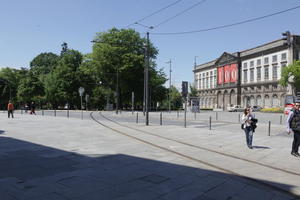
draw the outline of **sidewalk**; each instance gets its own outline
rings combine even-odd
[[[118,134],[106,128],[100,126],[93,121],[58,117],[22,115],[16,114],[14,119],[7,119],[6,113],[0,113],[0,194],[1,200],[21,199],[28,200],[61,200],[73,199],[77,200],[122,199],[158,199],[162,200],[191,199],[283,199],[293,199],[289,196],[279,193],[269,188],[235,175],[227,174],[221,171],[200,163],[186,159],[170,152],[164,151]],[[142,124],[136,126],[152,132],[192,144],[201,146],[254,160],[299,173],[300,160],[290,156],[291,137],[279,134],[270,137],[258,132],[254,139],[254,145],[258,147],[251,151],[246,148],[244,134],[233,125],[228,125],[222,130],[210,130],[195,127],[181,128],[177,126],[163,126],[153,125],[146,127]],[[300,179],[286,180],[286,176],[264,177],[265,172],[245,167],[243,171],[260,174],[264,181],[271,182],[276,179],[275,184],[291,191],[296,194],[300,193]],[[179,145],[144,136],[140,136],[152,140],[156,140],[158,144],[167,146],[176,150],[180,149],[184,153],[218,162],[227,166],[226,160],[220,160],[208,155],[202,154],[197,150],[186,149]],[[130,123],[124,123],[131,126],[137,125]],[[237,164],[234,170],[240,170]],[[294,182],[288,185],[287,182]]]

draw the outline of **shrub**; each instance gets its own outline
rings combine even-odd
[[[261,112],[265,112],[276,113],[283,113],[284,112],[283,108],[280,108],[277,107],[273,108],[265,108],[261,110]]]

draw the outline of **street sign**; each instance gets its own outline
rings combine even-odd
[[[79,87],[78,91],[80,96],[82,97],[85,90],[83,87]]]
[[[182,96],[186,98],[188,93],[188,82],[186,81],[182,81]]]

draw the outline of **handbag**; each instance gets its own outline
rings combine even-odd
[[[241,129],[244,130],[244,123],[241,124]]]

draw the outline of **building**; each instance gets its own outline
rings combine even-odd
[[[284,67],[290,64],[295,60],[300,59],[300,36],[294,35],[290,35],[286,31],[287,37],[249,49],[243,51],[232,53],[225,52],[218,58],[209,62],[195,66],[194,71],[194,83],[200,99],[200,108],[219,108],[224,110],[231,105],[252,106],[257,105],[265,108],[272,107],[283,107],[285,96],[291,93],[291,87],[285,88],[278,84],[281,77],[281,72]]]

